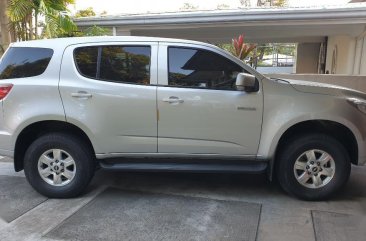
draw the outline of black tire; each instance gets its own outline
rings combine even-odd
[[[286,192],[304,200],[310,200],[314,201],[319,200],[323,200],[328,198],[339,190],[348,180],[351,168],[351,162],[348,153],[342,144],[332,137],[324,134],[309,134],[293,138],[285,143],[280,150],[276,163],[276,171],[278,180],[281,186]],[[294,168],[296,160],[305,152],[313,149],[324,151],[332,157],[334,161],[335,169],[334,175],[328,183],[324,182],[324,185],[316,188],[310,188],[301,184],[296,178]],[[309,180],[310,186],[313,181]]]
[[[49,133],[38,138],[30,145],[25,154],[24,163],[24,171],[28,181],[34,189],[43,195],[52,198],[69,198],[78,196],[84,191],[93,177],[96,165],[95,162],[95,158],[89,147],[80,139],[70,134],[58,133]],[[62,186],[55,186],[48,183],[42,178],[38,170],[38,161],[44,153],[52,149],[60,149],[66,151],[73,158],[75,165],[74,176],[70,182]]]

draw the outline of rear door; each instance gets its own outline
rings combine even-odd
[[[128,153],[152,153],[157,152],[157,124],[156,101],[157,65],[157,43],[153,42],[109,42],[105,43],[86,44],[69,46],[65,52],[61,67],[60,90],[64,106],[67,121],[79,126],[91,136],[98,156],[116,156]]]

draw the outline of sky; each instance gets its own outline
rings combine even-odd
[[[240,7],[240,0],[75,0],[75,6],[70,6],[70,10],[74,12],[81,9],[85,9],[91,6],[97,14],[105,11],[109,14],[125,14],[155,12],[169,12],[178,11],[185,3],[189,3],[203,10],[210,9],[215,9],[220,4],[225,4],[234,9]],[[291,7],[310,6],[340,5],[345,4],[351,0],[289,0],[289,4]],[[256,4],[257,0],[250,0],[253,7]]]

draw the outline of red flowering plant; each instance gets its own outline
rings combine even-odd
[[[240,59],[240,60],[244,61],[247,56],[256,48],[256,45],[254,44],[246,44],[244,41],[244,34],[242,34],[237,37],[238,38],[233,38],[232,41],[232,46],[233,48],[231,52],[233,52],[231,53]]]

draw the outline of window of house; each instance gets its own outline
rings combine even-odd
[[[242,67],[228,59],[218,54],[205,50],[189,48],[170,47],[168,50],[168,68],[169,66],[168,85],[171,86],[194,88],[201,88],[221,90],[236,90],[236,76],[240,73],[245,71]]]

